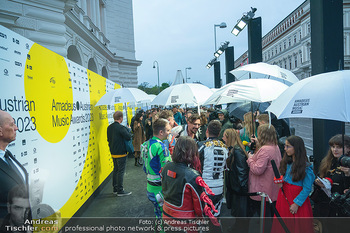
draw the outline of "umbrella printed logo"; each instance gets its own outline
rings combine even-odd
[[[287,79],[287,75],[285,73],[281,72],[280,71],[281,77],[281,78],[286,80]]]
[[[177,103],[177,99],[179,99],[179,98],[178,94],[177,96],[171,96],[171,103]]]
[[[117,102],[115,103],[120,102],[121,96],[115,96],[115,100],[113,101]]]
[[[237,95],[238,91],[239,90],[234,89],[230,89],[229,91],[228,89],[227,96],[229,96],[234,97],[236,93]]]
[[[303,112],[303,108],[304,106],[308,106],[310,102],[310,99],[298,99],[300,100],[295,100],[291,113],[292,114],[301,114]]]

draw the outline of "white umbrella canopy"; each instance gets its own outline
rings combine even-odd
[[[266,63],[260,62],[258,63],[250,64],[242,66],[231,71],[229,72],[232,74],[239,80],[250,79],[262,78],[275,80],[283,83],[289,86],[299,81],[299,79],[290,71],[286,69],[280,67],[276,65],[271,65]]]
[[[343,71],[338,71],[325,73],[317,75],[301,80],[290,87],[275,100],[271,104],[267,110],[275,114],[279,118],[312,118],[334,120],[345,122],[350,122],[350,70],[345,70]]]
[[[210,96],[212,92],[209,88],[201,84],[193,83],[185,83],[183,84],[179,84],[171,86],[165,89],[157,95],[151,103],[151,105],[169,106],[171,105],[193,104],[198,106],[203,104]]]
[[[248,80],[243,80],[229,83],[222,87],[217,91],[213,93],[203,105],[208,105],[212,104],[216,105],[237,102],[251,101],[256,102],[266,102],[271,101],[275,99],[284,91],[288,88],[288,86],[280,82],[274,80],[266,79],[246,79]]]
[[[113,104],[132,102],[134,103],[140,101],[150,100],[151,98],[148,94],[141,90],[136,88],[121,88],[106,93],[106,94],[102,96],[95,106],[106,105],[115,105]]]
[[[142,100],[135,102],[131,102],[127,105],[130,107],[142,107],[149,106],[152,101],[156,96],[157,95],[152,94],[148,94],[148,99]]]

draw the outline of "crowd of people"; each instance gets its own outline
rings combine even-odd
[[[221,227],[216,217],[220,216],[221,205],[225,202],[233,217],[260,217],[262,213],[266,217],[272,218],[264,224],[264,232],[283,232],[286,228],[291,232],[313,232],[313,216],[341,217],[345,215],[341,209],[330,204],[331,193],[343,194],[350,188],[350,169],[340,165],[338,159],[343,154],[348,154],[350,150],[350,137],[345,135],[344,152],[342,136],[338,134],[329,140],[330,150],[321,163],[319,171],[315,171],[307,155],[303,139],[290,133],[280,128],[281,124],[269,124],[269,114],[246,112],[242,121],[237,118],[231,119],[226,110],[202,109],[200,114],[190,108],[186,111],[175,107],[171,109],[154,109],[146,111],[139,110],[131,124],[131,128],[134,133],[134,140],[135,154],[135,166],[139,166],[136,160],[141,156],[147,176],[147,196],[154,206],[155,217],[165,220],[160,229],[171,232],[167,226],[179,227],[188,232],[200,231],[190,227],[196,225],[190,222],[175,223],[169,220],[184,219],[194,219],[205,216],[212,220],[208,222],[209,232],[221,232]],[[235,225],[231,226],[231,231],[248,232],[249,223],[237,220]],[[143,127],[146,136],[140,148],[138,129]],[[265,210],[261,210],[262,195],[266,197]],[[276,165],[275,171],[271,161]]]
[[[132,141],[134,148],[135,166],[142,167],[146,174],[145,185],[147,189],[146,195],[154,208],[155,217],[159,219],[156,228],[158,232],[198,232],[203,231],[222,232],[219,218],[223,202],[231,211],[233,217],[271,217],[272,221],[267,221],[264,225],[264,232],[282,232],[287,229],[291,232],[313,232],[313,217],[342,217],[347,216],[342,207],[333,205],[331,199],[333,194],[341,195],[350,192],[350,168],[340,165],[339,158],[343,155],[350,155],[350,137],[346,135],[336,135],[329,140],[329,149],[316,172],[307,155],[303,139],[294,135],[282,135],[278,124],[269,124],[270,120],[268,114],[247,112],[242,120],[229,118],[226,110],[202,109],[200,114],[190,109],[184,112],[175,106],[172,109],[154,109],[146,111],[139,110],[131,121],[130,126],[123,126],[123,112],[117,111],[113,114],[114,122],[107,127],[107,139],[114,165],[113,174],[113,193],[120,197],[133,194],[124,189],[123,181],[127,159],[127,141]],[[28,196],[28,179],[26,171],[7,149],[8,144],[15,140],[18,129],[9,113],[0,110],[0,172],[1,178],[0,217],[6,217],[6,224],[21,224],[29,206],[23,205],[20,221],[15,219],[13,203]],[[248,232],[249,223],[237,220],[229,229],[233,232]],[[19,186],[22,194],[15,199],[8,199]],[[329,224],[323,228],[330,233],[335,226]],[[281,137],[286,137],[281,146]],[[261,200],[267,201],[261,206]]]

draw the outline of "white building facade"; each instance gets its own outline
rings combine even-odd
[[[137,67],[141,65],[141,61],[136,60],[135,51],[132,0],[0,0],[0,24],[41,45],[59,54],[100,75],[126,87],[137,87]]]
[[[278,24],[262,38],[262,54],[263,62],[280,66],[293,72],[300,80],[311,76],[311,31],[310,8],[310,1],[306,0],[283,20]],[[344,69],[350,69],[350,0],[343,0],[344,42]],[[248,52],[244,52],[235,62],[235,68],[242,65],[249,63]]]

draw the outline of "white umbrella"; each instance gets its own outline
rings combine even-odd
[[[193,104],[198,106],[203,104],[210,96],[212,92],[209,88],[201,84],[193,83],[186,83],[184,84],[179,84],[171,86],[165,89],[157,95],[151,103],[151,105],[170,106],[171,105]]]
[[[325,73],[317,75],[301,80],[290,87],[275,100],[271,104],[267,110],[275,114],[279,118],[313,118],[335,120],[346,122],[350,122],[350,70],[345,70],[343,71],[338,71]]]
[[[152,101],[156,96],[157,95],[152,94],[148,94],[148,99],[143,100],[135,102],[131,102],[127,105],[130,107],[142,107],[146,106],[148,107]]]
[[[287,85],[290,86],[295,83],[299,81],[299,79],[290,71],[286,69],[280,67],[276,65],[271,65],[266,63],[260,62],[258,63],[250,64],[242,66],[231,71],[229,72],[232,74],[239,80],[260,78],[271,79],[282,82]]]
[[[123,103],[125,107],[126,119],[127,125],[128,123],[128,119],[126,103],[128,102],[135,103],[139,101],[148,100],[150,99],[149,95],[143,91],[139,89],[135,88],[119,88],[121,89],[116,89],[112,91],[108,92],[102,96],[95,106],[106,105],[112,105],[120,103]]]
[[[140,101],[150,100],[151,97],[148,94],[141,90],[136,88],[121,88],[106,93],[106,94],[102,96],[95,106],[106,105],[115,105],[113,104],[132,102],[134,103]]]
[[[277,98],[282,92],[288,88],[288,86],[280,82],[274,80],[266,79],[249,79],[245,80],[239,81],[229,83],[222,87],[211,95],[208,99],[203,105],[208,105],[212,104],[216,105],[237,102],[249,101],[258,102],[266,102],[271,101]]]

